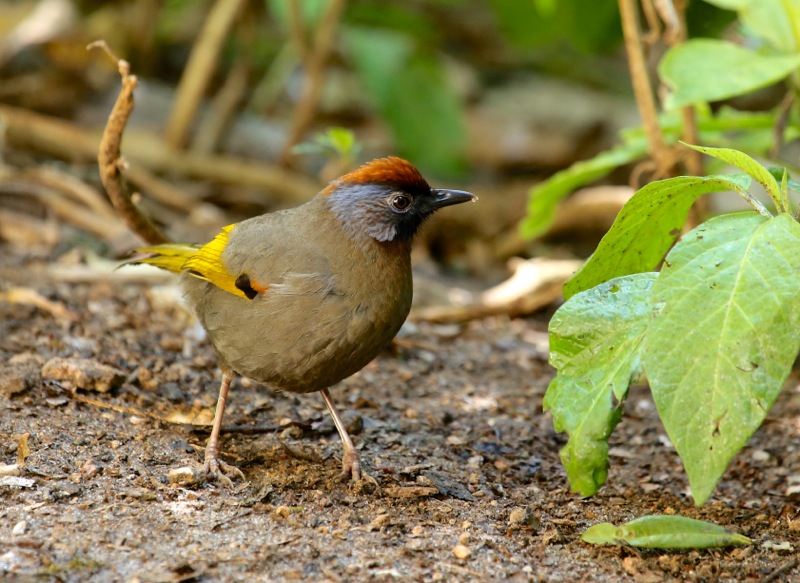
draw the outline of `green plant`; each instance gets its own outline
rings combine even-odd
[[[697,505],[707,500],[731,459],[759,427],[780,391],[800,348],[800,226],[792,214],[788,191],[791,182],[783,169],[780,184],[771,172],[743,153],[729,149],[693,147],[741,169],[739,174],[698,177],[679,177],[651,183],[637,192],[626,204],[590,259],[563,288],[567,300],[550,322],[550,360],[558,373],[546,392],[544,407],[552,411],[556,430],[569,432],[569,441],[560,453],[572,488],[583,496],[590,496],[605,482],[608,468],[608,438],[620,420],[629,385],[646,375],[661,419],[684,464]],[[754,210],[714,217],[678,239],[691,204],[702,194],[730,190],[745,198]],[[774,215],[748,192],[751,179],[763,185],[778,214]]]
[[[341,161],[344,167],[354,165],[362,149],[362,144],[358,142],[354,133],[349,129],[338,127],[332,127],[323,132],[316,132],[311,140],[298,144],[292,148],[292,152],[298,154],[324,154],[331,158]]]
[[[558,203],[577,188],[605,177],[616,168],[642,160],[649,154],[659,163],[659,153],[662,161],[670,157],[663,152],[664,147],[671,149],[682,136],[692,135],[692,139],[707,144],[736,148],[755,156],[763,156],[775,149],[775,142],[798,138],[800,124],[791,111],[792,100],[788,100],[766,112],[755,114],[727,108],[712,111],[708,103],[746,94],[780,81],[786,81],[789,96],[796,96],[800,87],[800,0],[706,0],[707,4],[736,12],[745,47],[720,39],[700,38],[675,43],[659,62],[658,72],[667,92],[663,110],[652,123],[660,131],[661,148],[641,127],[622,132],[620,145],[589,160],[579,162],[530,189],[528,215],[520,225],[521,234],[527,239],[543,234],[552,222]],[[642,116],[647,123],[648,114],[642,110]],[[644,85],[649,86],[649,79],[644,79]]]

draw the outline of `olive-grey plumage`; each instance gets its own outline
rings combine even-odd
[[[188,299],[223,362],[236,373],[285,391],[310,392],[326,388],[357,372],[373,359],[394,337],[408,315],[412,297],[412,280],[408,241],[379,242],[367,235],[353,236],[342,228],[339,220],[326,206],[326,198],[319,196],[303,206],[242,221],[231,233],[222,260],[229,273],[245,273],[268,288],[251,300],[236,297],[212,284],[187,274],[182,279]]]
[[[196,314],[220,358],[223,374],[213,428],[206,448],[204,465],[207,476],[231,483],[225,473],[243,474],[219,459],[219,437],[229,386],[236,373],[281,390],[300,393],[320,390],[344,444],[342,477],[361,478],[359,457],[328,392],[329,387],[363,368],[392,340],[410,311],[412,296],[410,253],[412,238],[427,217],[442,207],[475,199],[464,191],[432,189],[411,164],[394,156],[375,160],[333,182],[306,204],[295,208],[256,217],[224,229],[213,241],[201,247],[170,244],[143,248],[148,255],[133,262],[149,263],[181,274],[188,304]]]

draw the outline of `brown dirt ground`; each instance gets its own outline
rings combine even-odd
[[[0,303],[0,421],[0,463],[13,464],[18,452],[14,434],[29,433],[30,455],[20,477],[30,480],[25,488],[0,484],[0,579],[50,581],[435,581],[500,580],[529,581],[763,581],[800,581],[800,569],[791,565],[800,544],[799,495],[786,493],[800,472],[797,379],[790,384],[748,447],[733,461],[711,502],[694,509],[680,462],[666,438],[646,389],[632,390],[625,419],[612,438],[610,482],[594,497],[585,501],[570,492],[557,453],[564,441],[540,407],[552,373],[547,364],[546,316],[515,320],[492,319],[461,326],[410,325],[388,352],[332,392],[359,431],[355,438],[365,464],[381,487],[371,493],[336,482],[342,448],[320,397],[280,394],[240,379],[235,386],[225,424],[261,428],[262,432],[230,432],[223,437],[224,457],[244,470],[247,480],[231,491],[214,485],[181,487],[168,482],[169,469],[198,463],[207,433],[162,419],[187,409],[207,416],[215,402],[218,374],[212,349],[194,333],[167,288],[110,281],[68,285],[35,276],[32,261],[3,250],[3,282],[29,285],[51,300],[61,302],[78,318],[73,322],[28,305]],[[591,546],[580,541],[580,533],[598,521],[623,522],[648,513],[674,513],[715,521],[756,540],[750,548],[674,552]],[[124,383],[107,393],[77,391],[80,400],[61,383],[42,380],[39,370],[53,356],[88,358],[124,371]]]

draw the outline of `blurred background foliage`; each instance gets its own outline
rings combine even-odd
[[[467,170],[467,131],[464,108],[485,88],[500,85],[511,76],[538,72],[594,85],[613,92],[628,93],[629,89],[614,57],[618,57],[622,38],[617,5],[613,1],[573,0],[431,0],[378,2],[357,0],[347,4],[326,83],[327,103],[336,115],[376,116],[390,129],[396,151],[433,172],[447,177]],[[88,67],[93,57],[81,55],[83,41],[104,37],[115,52],[130,61],[134,71],[142,77],[174,85],[180,77],[194,41],[212,3],[205,0],[135,0],[106,2],[57,0],[35,1],[13,0],[0,6],[0,31],[6,55],[14,50],[14,36],[21,21],[35,10],[49,12],[55,21],[42,33],[41,44],[34,38],[18,41],[23,52],[2,68],[4,78],[40,67],[48,60],[78,77],[83,77],[73,68]],[[284,118],[296,97],[302,56],[294,37],[290,3],[286,0],[247,3],[234,31],[227,40],[220,68],[212,73],[217,84],[238,64],[246,67],[249,92],[247,107],[256,114]],[[692,2],[689,12],[689,28],[714,34],[732,20],[735,14],[703,2]],[[52,103],[45,94],[37,98],[8,86],[0,92],[1,100],[65,114],[81,106],[80,96]],[[326,9],[326,0],[299,1],[306,36],[317,29]],[[46,55],[36,54],[43,44]]]
[[[567,254],[590,252],[620,207],[616,192],[593,206],[556,213],[557,204],[577,188],[607,175],[609,184],[627,184],[634,164],[649,151],[632,92],[617,1],[608,0],[243,0],[230,26],[224,29],[219,53],[204,71],[197,114],[189,116],[187,136],[170,137],[177,114],[175,105],[194,54],[204,48],[199,40],[220,3],[209,0],[7,0],[0,5],[0,109],[6,124],[4,161],[22,168],[44,153],[65,159],[79,175],[94,180],[93,160],[82,150],[44,144],[31,148],[19,111],[37,112],[95,132],[101,128],[119,89],[119,76],[107,57],[85,49],[87,42],[104,38],[115,53],[129,61],[140,82],[130,133],[145,132],[189,156],[223,156],[283,168],[290,174],[237,181],[203,174],[207,159],[196,161],[188,177],[183,164],[158,164],[158,155],[140,156],[148,168],[197,199],[234,212],[236,218],[299,202],[294,191],[315,192],[307,177],[319,184],[372,157],[396,153],[414,162],[436,183],[457,181],[481,194],[481,208],[443,219],[464,232],[438,239],[435,228],[429,235],[434,256],[447,257],[455,250],[474,274],[513,256],[539,254],[538,242],[523,241],[515,227],[528,213],[527,236],[548,234],[550,243],[565,239],[572,245]],[[688,37],[728,38],[758,51],[735,9],[749,0],[690,0],[685,11]],[[771,111],[787,92],[781,82],[762,90],[713,105],[698,104],[701,121],[724,123],[715,111]],[[670,141],[678,139],[682,122],[677,112],[666,112],[661,122]],[[759,127],[760,148],[765,150],[775,117],[746,121]],[[649,46],[648,66],[654,74],[668,47],[657,42]],[[528,196],[532,184],[550,188],[553,174],[557,183],[548,200]],[[180,215],[153,204],[163,224],[180,221]],[[294,190],[268,186],[288,177],[296,182]],[[220,223],[197,211],[194,224]]]

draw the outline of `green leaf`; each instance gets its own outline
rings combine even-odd
[[[701,549],[754,544],[752,540],[742,535],[729,532],[717,524],[674,515],[650,515],[631,521],[619,527],[609,523],[598,524],[587,529],[581,537],[583,541],[593,544],[608,544],[615,545],[626,544],[637,547],[668,549]]]
[[[726,41],[710,39],[694,39],[669,49],[659,64],[659,76],[673,91],[664,104],[667,109],[673,109],[702,102],[712,102],[748,93],[772,84],[788,76],[800,66],[800,55],[767,55],[748,50]]]
[[[777,180],[783,181],[785,177],[786,181],[786,185],[787,189],[793,192],[800,192],[800,183],[789,175],[785,167],[767,167],[769,173]],[[783,189],[783,185],[781,185],[781,189]]]
[[[570,167],[555,174],[547,180],[535,186],[530,190],[527,216],[520,224],[520,234],[527,239],[531,239],[544,233],[552,222],[558,203],[578,188],[606,176],[616,168],[643,157],[647,151],[646,140],[640,139],[614,147],[590,159],[575,163]]]
[[[327,131],[316,133],[311,141],[307,141],[296,145],[291,149],[293,153],[300,154],[323,153],[332,157],[336,157],[350,164],[354,162],[361,150],[361,144],[357,141],[354,133],[349,129],[338,127],[330,127]]]
[[[798,38],[797,23],[800,18],[800,0],[705,0],[721,8],[737,11],[742,24],[758,36],[767,41],[777,49],[787,53],[796,53],[800,47],[800,38]]]
[[[780,191],[780,204],[779,208],[784,212],[791,214],[791,210],[789,198],[788,193],[788,171],[784,168],[783,174],[781,178]]]
[[[550,323],[550,362],[559,372],[548,388],[544,400],[544,409],[552,411],[556,432],[569,432],[569,441],[560,453],[572,489],[584,497],[594,494],[605,481],[608,467],[608,437],[621,418],[623,401],[631,381],[641,373],[640,349],[651,310],[650,291],[658,274],[648,273],[618,278],[574,296],[557,311]]]
[[[691,206],[698,197],[706,193],[733,190],[746,192],[750,183],[749,175],[737,175],[698,177],[678,177],[650,183],[641,189],[626,203],[590,258],[564,286],[563,293],[565,299],[615,277],[636,273],[655,270],[680,233]]]
[[[705,147],[688,144],[683,144],[693,149],[723,161],[745,172],[762,185],[775,204],[777,209],[781,209],[780,200],[780,188],[774,176],[763,166],[749,156],[737,150],[726,148],[721,148]],[[752,198],[745,197],[752,205]],[[740,190],[740,194],[747,194],[742,192]]]
[[[652,290],[652,303],[657,311],[647,329],[643,355],[644,367],[659,414],[686,468],[696,505],[708,499],[731,458],[740,450],[761,423],[780,392],[800,348],[800,225],[786,213],[771,219],[749,212],[715,217],[687,234],[671,251]]]

